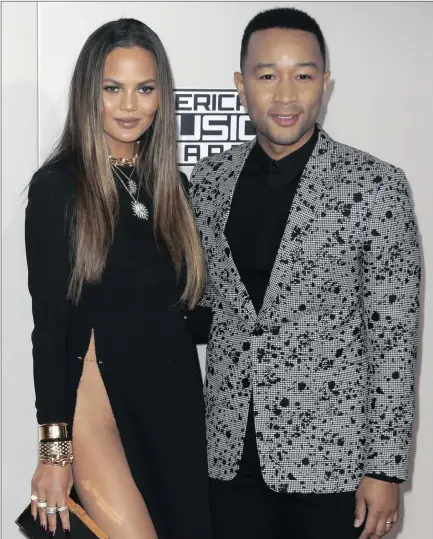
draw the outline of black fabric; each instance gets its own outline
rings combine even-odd
[[[212,323],[213,317],[212,308],[197,306],[194,310],[190,311],[186,308],[184,310],[185,321],[195,344],[207,344]]]
[[[131,212],[131,199],[125,189],[118,182],[119,216],[101,282],[93,286],[85,285],[78,307],[66,298],[71,267],[70,250],[76,187],[76,176],[70,163],[63,161],[40,170],[32,179],[26,216],[26,246],[35,328],[32,334],[37,413],[38,423],[67,422],[72,429],[78,383],[93,327],[99,368],[107,391],[132,475],[148,507],[160,539],[174,539],[209,538],[211,534],[208,493],[204,408],[201,376],[196,349],[188,330],[179,299],[181,292],[169,254],[161,243],[156,244],[152,224],[152,201],[143,188],[139,195],[150,211],[149,221],[137,219]]]
[[[210,478],[210,490],[214,539],[358,539],[363,528],[354,528],[355,492],[331,494],[288,494],[277,493],[269,489],[263,484],[252,483],[243,475],[241,480],[238,476],[232,481],[221,481]]]

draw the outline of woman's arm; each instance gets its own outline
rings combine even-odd
[[[213,315],[212,308],[197,306],[193,311],[185,311],[184,316],[185,316],[186,324],[191,335],[194,343],[198,345],[201,344],[207,344],[209,339],[210,330],[212,325]]]
[[[69,303],[67,296],[70,273],[70,235],[73,206],[73,189],[71,189],[71,178],[63,171],[59,171],[57,167],[46,167],[35,174],[30,183],[25,223],[25,236],[28,271],[28,283],[32,301],[34,328],[32,333],[37,419],[39,424],[65,422],[67,418],[65,392],[66,362]]]

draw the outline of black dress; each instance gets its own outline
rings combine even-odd
[[[139,196],[150,212],[148,220],[137,219],[131,211],[129,193],[118,183],[120,209],[118,221],[101,282],[93,286],[85,285],[79,305],[75,305],[66,298],[70,272],[70,236],[76,188],[76,177],[71,163],[63,161],[37,171],[30,185],[28,206],[26,212],[26,245],[35,328],[32,334],[37,415],[39,423],[66,421],[72,429],[78,383],[93,327],[97,359],[132,475],[147,505],[156,529],[159,539],[209,539],[211,535],[208,495],[204,410],[201,375],[195,346],[189,332],[179,299],[181,292],[170,257],[164,246],[155,242],[152,226],[152,201],[142,188]]]

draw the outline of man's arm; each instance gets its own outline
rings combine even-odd
[[[419,313],[420,255],[418,232],[411,201],[408,183],[403,172],[399,170],[390,181],[385,175],[371,212],[363,260],[364,278],[363,303],[368,361],[368,403],[367,418],[368,422],[366,446],[367,453],[366,474],[381,474],[403,480],[407,478],[412,425],[414,410],[415,365],[417,352]]]
[[[377,539],[392,529],[392,524],[398,519],[399,493],[398,485],[373,478],[394,478],[398,483],[407,479],[412,423],[414,414],[415,374],[418,334],[419,312],[420,256],[418,232],[410,197],[408,184],[403,172],[399,169],[393,177],[384,176],[370,215],[363,260],[364,280],[363,298],[368,368],[367,439],[365,440],[367,459],[364,478],[356,494],[355,526],[359,527],[367,519],[360,539]]]

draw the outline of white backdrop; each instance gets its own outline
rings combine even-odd
[[[426,539],[431,537],[433,466],[433,430],[432,425],[433,395],[430,388],[433,382],[433,332],[426,329],[433,325],[433,290],[428,273],[433,264],[432,217],[433,187],[430,162],[432,149],[433,97],[433,3],[267,2],[145,2],[125,3],[12,2],[3,5],[2,32],[3,79],[2,196],[2,313],[2,476],[2,537],[13,539],[21,537],[12,521],[28,501],[31,475],[36,461],[36,428],[32,377],[30,333],[32,326],[24,251],[23,226],[25,199],[22,190],[59,135],[65,115],[68,85],[75,61],[86,38],[99,24],[124,16],[140,19],[153,28],[161,37],[171,60],[177,88],[233,88],[233,71],[238,69],[240,41],[245,25],[257,11],[279,5],[297,5],[316,17],[327,39],[333,83],[322,117],[325,128],[333,138],[369,152],[404,169],[410,181],[422,238],[424,261],[422,324],[423,334],[420,348],[417,419],[415,425],[411,480],[404,485],[404,518],[390,537],[401,539]]]

